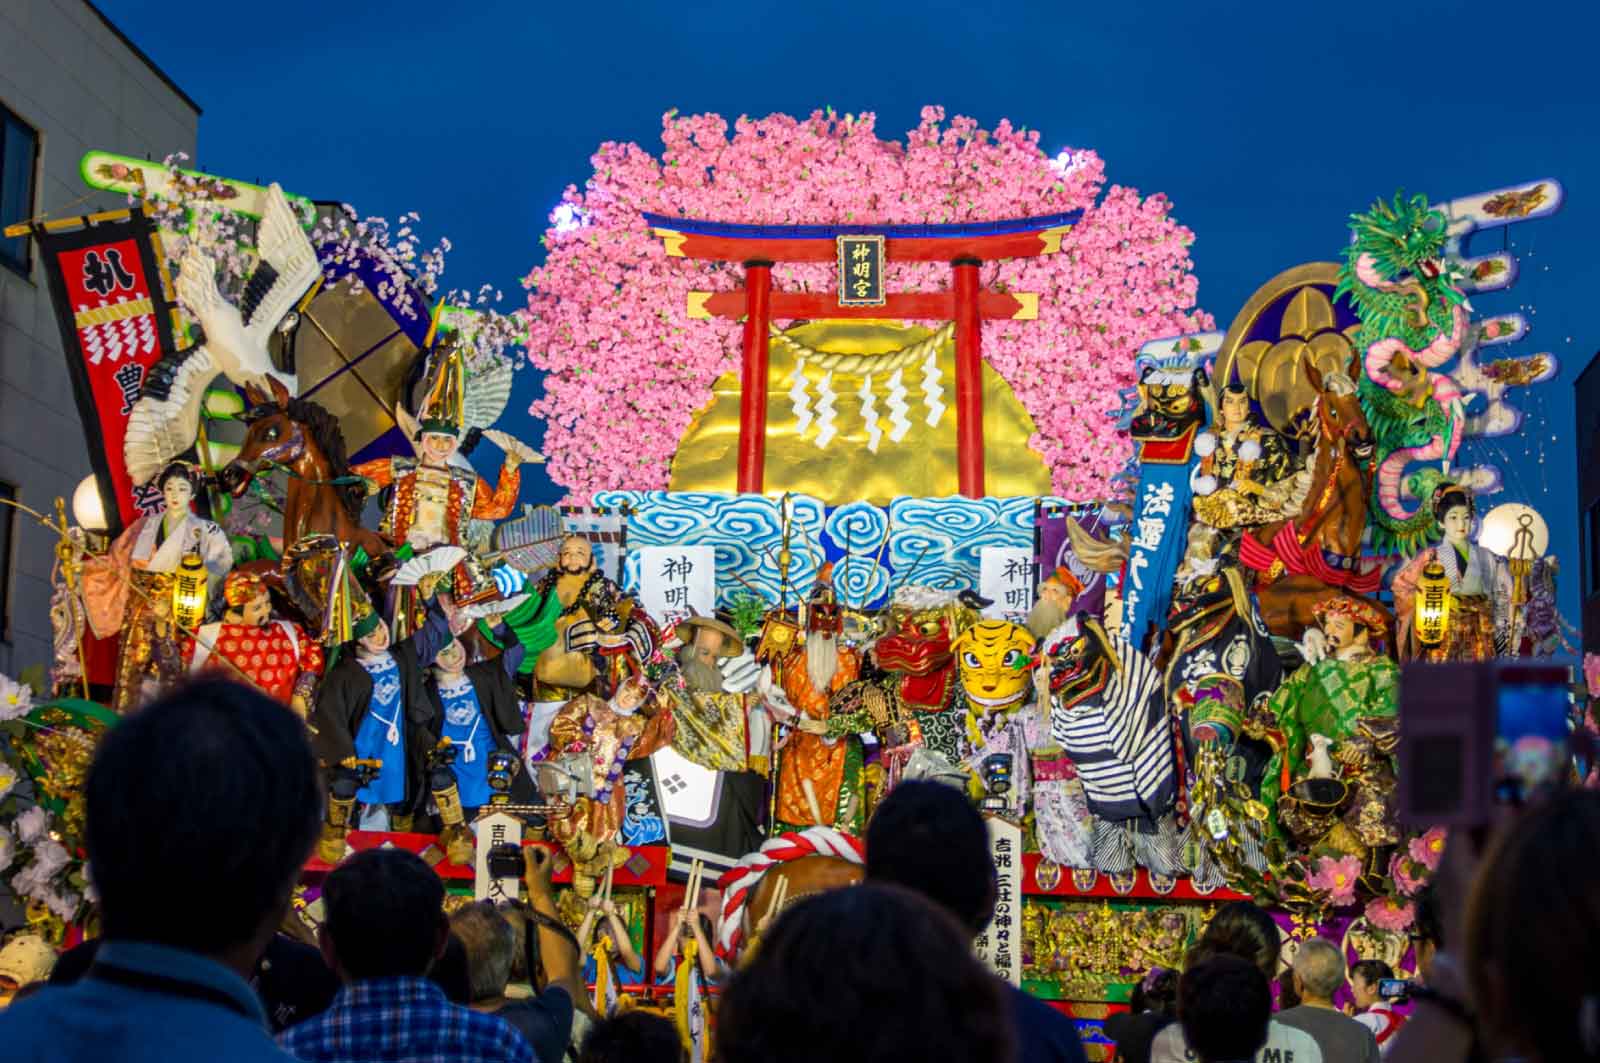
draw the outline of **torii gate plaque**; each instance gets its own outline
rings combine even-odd
[[[645,217],[669,255],[708,261],[741,262],[746,272],[743,291],[688,293],[689,316],[744,320],[737,490],[761,493],[765,453],[769,326],[774,319],[876,318],[954,321],[958,484],[964,497],[984,496],[981,323],[984,318],[1029,320],[1037,318],[1038,294],[982,290],[978,271],[983,262],[1059,252],[1063,235],[1081,218],[1081,210],[1064,214],[989,222],[930,225],[835,226],[831,225],[770,226],[711,222],[645,213]],[[770,269],[776,262],[834,262],[840,237],[883,236],[887,261],[951,263],[952,287],[944,292],[886,293],[880,306],[841,305],[839,293],[773,292]]]

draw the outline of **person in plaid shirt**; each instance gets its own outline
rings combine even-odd
[[[327,916],[320,937],[324,957],[345,984],[326,1012],[279,1035],[279,1045],[298,1059],[318,1063],[436,1063],[529,1063],[535,1056],[524,1036],[501,1019],[452,1004],[425,974],[444,950],[450,928],[442,909],[443,883],[421,858],[402,849],[371,849],[351,856],[326,877],[323,892]]]

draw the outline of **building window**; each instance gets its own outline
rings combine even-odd
[[[0,106],[0,190],[0,228],[28,220],[34,216],[35,180],[39,141],[37,131],[4,107]],[[31,274],[31,237],[25,235],[8,239],[0,238],[0,262],[27,276]]]
[[[10,598],[13,557],[14,526],[16,511],[12,506],[0,504],[0,640],[9,642],[11,638],[10,617]],[[16,501],[16,489],[14,485],[0,482],[0,499],[10,503]]]

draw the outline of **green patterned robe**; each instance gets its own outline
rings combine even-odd
[[[1329,658],[1297,669],[1272,695],[1267,709],[1276,720],[1285,742],[1284,752],[1275,752],[1268,762],[1261,789],[1261,800],[1274,814],[1271,821],[1276,822],[1276,804],[1281,793],[1280,776],[1284,755],[1289,756],[1289,776],[1292,783],[1308,772],[1311,734],[1322,734],[1333,741],[1332,751],[1357,734],[1359,721],[1365,718],[1391,719],[1397,715],[1398,667],[1389,657],[1377,656],[1361,663],[1349,662]]]

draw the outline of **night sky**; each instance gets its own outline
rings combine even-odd
[[[1600,231],[1600,94],[1593,77],[1598,5],[1419,4],[991,4],[831,2],[559,5],[483,2],[461,5],[284,1],[241,7],[177,0],[99,0],[99,6],[203,108],[197,164],[206,171],[354,204],[365,215],[419,211],[423,236],[453,241],[444,283],[451,288],[496,284],[513,305],[563,187],[589,177],[589,157],[602,140],[632,140],[657,153],[662,112],[744,114],[875,111],[880,136],[898,138],[929,103],[992,125],[1002,117],[1042,131],[1045,150],[1092,147],[1106,160],[1108,181],[1170,196],[1175,218],[1194,230],[1200,304],[1225,327],[1254,288],[1286,267],[1339,254],[1347,215],[1402,187],[1439,201],[1539,177],[1561,181],[1569,202],[1557,216],[1510,230],[1523,275],[1511,291],[1473,299],[1480,313],[1524,308],[1534,325],[1527,339],[1496,354],[1554,353],[1563,363],[1559,379],[1516,396],[1529,415],[1520,436],[1464,447],[1464,462],[1496,461],[1506,472],[1505,500],[1530,501],[1546,515],[1563,568],[1562,611],[1575,620],[1579,572],[1572,383],[1600,342],[1600,333],[1581,316],[1600,280],[1588,235]],[[539,384],[525,369],[502,427],[537,444],[543,430],[523,413]],[[552,501],[559,492],[536,475],[524,497]],[[1502,246],[1498,232],[1471,247],[1476,254]]]

